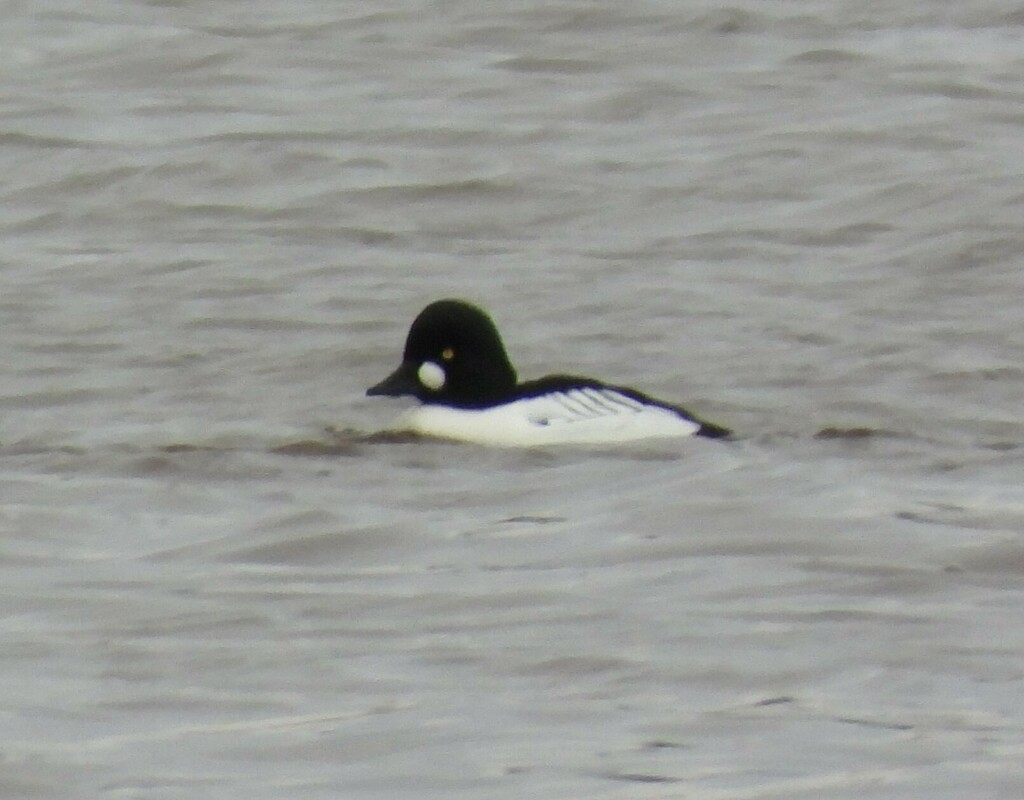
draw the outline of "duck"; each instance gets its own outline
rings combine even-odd
[[[667,438],[700,437],[711,439],[732,438],[730,429],[702,419],[678,405],[653,398],[641,391],[591,378],[560,373],[520,383],[495,322],[485,310],[462,299],[441,299],[427,305],[415,318],[408,331],[400,365],[390,375],[365,391],[368,396],[415,397],[421,404],[400,415],[390,430],[431,438],[502,447],[534,447],[552,445],[599,445]]]

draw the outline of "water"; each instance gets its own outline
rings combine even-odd
[[[110,3],[5,3],[0,11],[0,299],[5,329],[0,370],[0,796],[41,798],[356,797],[1020,798],[1024,740],[1024,474],[1021,447],[1024,80],[1020,8],[993,0],[957,4],[802,2],[481,5],[477,3]],[[395,366],[408,323],[429,300],[465,296],[491,309],[524,378],[564,369],[634,385],[739,431],[739,440],[528,452],[367,439],[405,406],[362,393]]]

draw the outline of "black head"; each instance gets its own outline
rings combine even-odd
[[[466,408],[484,407],[509,396],[516,387],[517,377],[506,353],[496,326],[484,311],[464,301],[447,299],[434,302],[421,311],[412,324],[406,340],[402,364],[387,378],[367,391],[367,395],[413,395],[424,403],[437,403]]]

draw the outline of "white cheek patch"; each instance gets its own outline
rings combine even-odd
[[[433,361],[425,361],[419,368],[417,372],[417,376],[420,383],[426,388],[432,391],[438,391],[445,385],[446,379],[446,375],[444,369]]]

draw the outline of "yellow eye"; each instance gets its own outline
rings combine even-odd
[[[448,361],[452,360],[455,354],[453,349],[449,347],[444,349],[441,354],[443,360]]]

